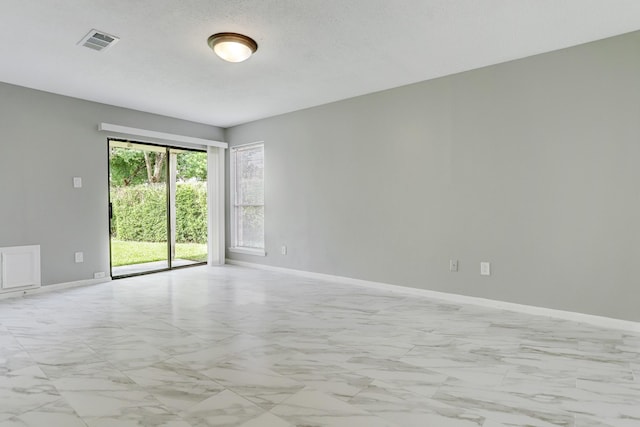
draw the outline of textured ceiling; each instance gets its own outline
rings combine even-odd
[[[76,97],[224,127],[347,98],[592,41],[640,29],[640,0],[201,0],[0,0],[0,81]],[[210,34],[226,31],[245,33],[260,44],[257,53],[245,63],[233,64],[220,61],[205,43]],[[117,36],[122,40],[106,52],[96,52],[76,44],[92,27]]]

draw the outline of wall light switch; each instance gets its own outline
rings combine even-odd
[[[283,245],[281,248],[281,253],[282,255],[286,255],[287,253],[287,246]]]
[[[488,276],[491,274],[490,269],[490,262],[481,262],[480,265],[480,274],[484,276]]]
[[[82,178],[80,177],[73,177],[73,187],[76,188],[81,188],[82,186]]]

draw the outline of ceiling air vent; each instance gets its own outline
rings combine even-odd
[[[99,51],[104,51],[106,50],[116,43],[119,39],[118,37],[93,29],[77,44]]]

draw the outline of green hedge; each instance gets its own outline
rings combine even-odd
[[[161,242],[167,240],[166,203],[166,187],[162,185],[141,184],[141,185],[113,188],[111,192],[111,201],[113,209],[112,232],[114,237],[119,240],[130,241]],[[196,183],[176,183],[176,243],[207,243],[207,202],[206,183],[198,182]]]
[[[206,183],[201,182],[197,183],[178,183],[176,190],[176,243],[207,243],[207,194]]]

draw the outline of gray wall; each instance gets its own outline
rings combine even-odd
[[[297,269],[632,320],[640,320],[640,54],[640,32],[275,117],[228,129],[227,140],[233,145],[264,140],[266,169],[266,258],[228,254],[233,259]],[[479,276],[479,261],[492,262],[492,276]],[[448,273],[449,258],[460,260],[459,273]],[[289,255],[279,255],[282,244],[288,245]]]
[[[71,98],[0,83],[0,247],[33,244],[41,245],[42,284],[54,284],[93,278],[93,272],[109,272],[109,246],[107,208],[108,192],[107,161],[107,133],[97,131],[98,123],[104,122],[210,139],[223,140],[223,129]],[[83,189],[72,189],[72,179],[75,175],[83,178]],[[75,251],[84,251],[84,263],[74,263]]]

